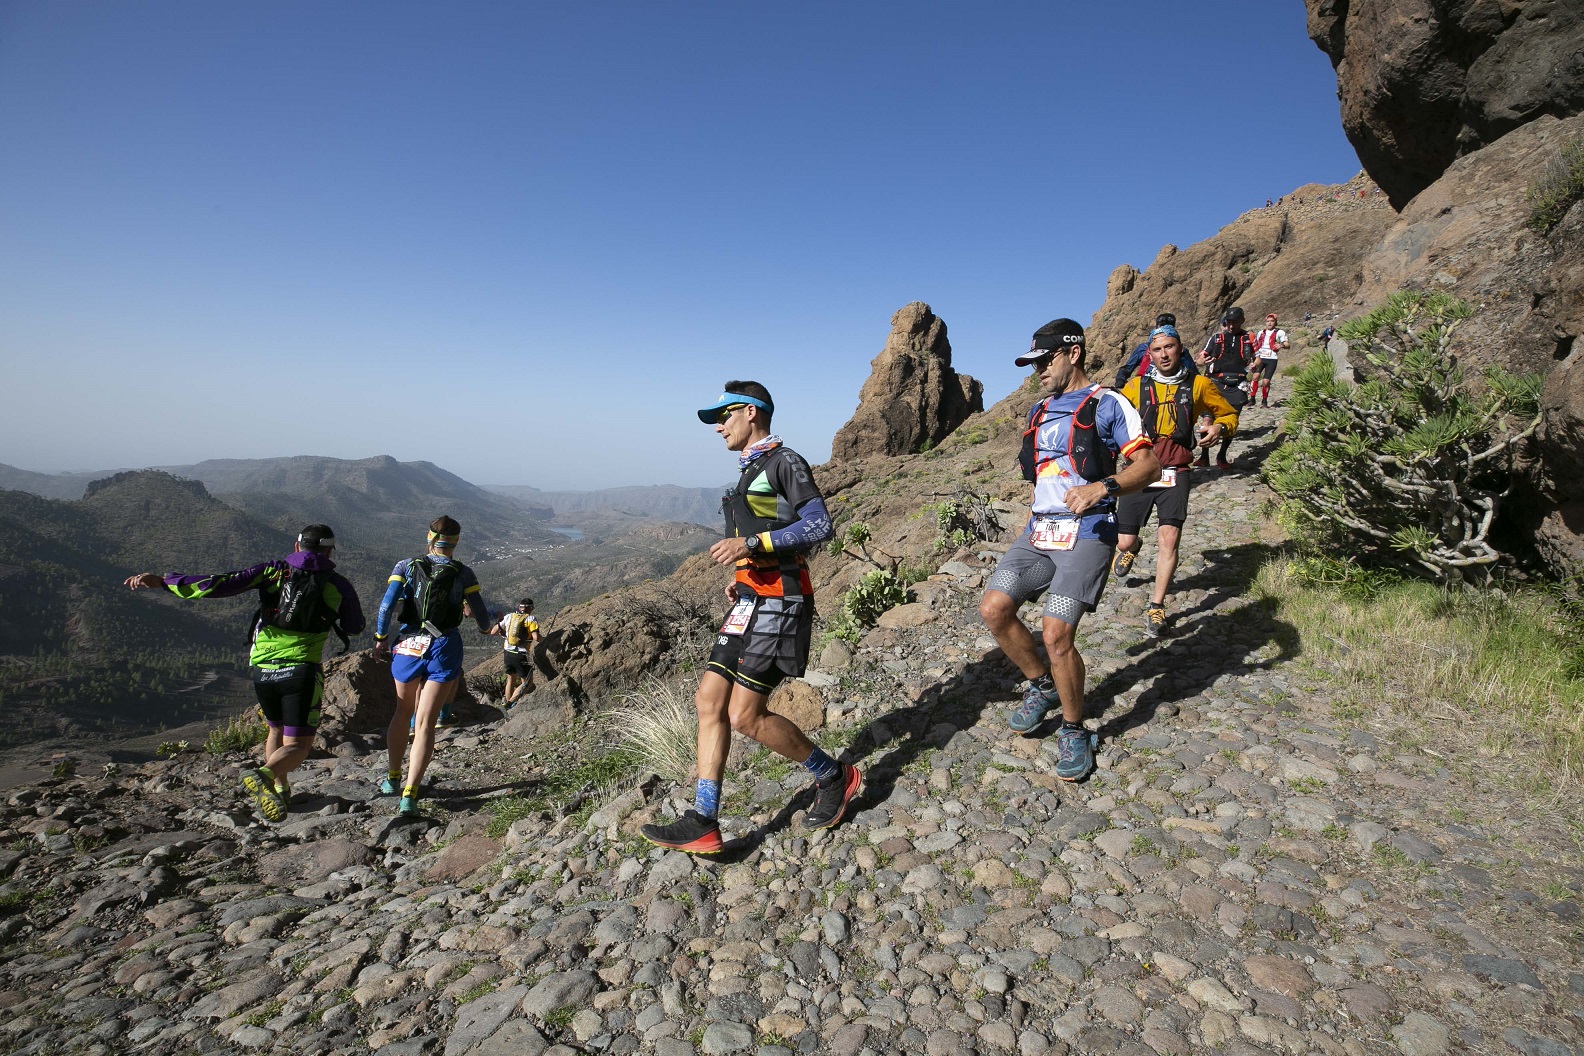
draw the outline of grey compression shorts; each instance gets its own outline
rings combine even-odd
[[[987,589],[1007,594],[1019,605],[1045,591],[1048,595],[1043,614],[1076,626],[1083,613],[1093,611],[1101,598],[1108,578],[1114,545],[1094,539],[1079,539],[1071,551],[1043,551],[1031,546],[1026,530],[1001,558],[987,584]]]

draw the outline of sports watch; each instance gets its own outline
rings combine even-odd
[[[1104,486],[1108,495],[1113,497],[1121,494],[1121,487],[1115,477],[1109,476],[1101,480]]]
[[[745,545],[749,554],[756,554],[761,550],[762,544],[762,540],[760,534],[754,534],[745,538]]]

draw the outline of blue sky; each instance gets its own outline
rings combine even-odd
[[[474,481],[560,488],[646,483],[714,484],[732,475],[733,460],[693,415],[730,376],[760,379],[778,399],[777,430],[814,462],[825,459],[900,305],[923,299],[947,322],[957,368],[984,380],[988,404],[1019,382],[1013,362],[1035,327],[1060,314],[1088,321],[1116,264],[1147,265],[1162,243],[1198,242],[1248,208],[1311,181],[1342,182],[1360,167],[1341,131],[1330,64],[1306,37],[1300,0],[1122,4],[877,2],[809,3],[9,3],[0,6],[0,350],[6,366],[8,413],[0,417],[0,461],[45,472],[296,454],[429,459]]]

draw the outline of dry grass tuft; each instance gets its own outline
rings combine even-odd
[[[1264,566],[1254,582],[1254,593],[1297,629],[1306,655],[1319,660],[1364,696],[1423,720],[1458,722],[1495,754],[1528,753],[1527,767],[1540,771],[1541,783],[1559,792],[1577,785],[1584,773],[1584,655],[1557,600],[1537,590],[1446,590],[1421,581],[1389,583],[1360,596],[1306,582],[1294,561],[1281,560]]]
[[[637,766],[676,783],[685,782],[693,772],[697,747],[697,716],[690,683],[667,682],[651,677],[641,688],[625,695],[620,705],[612,709],[603,717],[615,739],[615,749],[633,758]]]

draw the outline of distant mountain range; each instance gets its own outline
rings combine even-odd
[[[310,522],[329,523],[345,542],[364,550],[421,550],[429,521],[445,512],[460,521],[469,546],[549,544],[564,539],[544,524],[554,513],[548,508],[515,501],[481,488],[429,462],[399,462],[388,455],[350,461],[315,455],[262,459],[216,459],[189,465],[154,467],[173,476],[199,481],[218,499],[288,533]],[[48,475],[0,465],[0,487],[59,499],[81,499],[94,479],[110,475],[82,473]]]
[[[692,523],[718,529],[723,521],[719,502],[729,485],[713,488],[692,488],[670,485],[634,486],[585,491],[548,491],[525,485],[484,485],[485,490],[516,499],[534,506],[548,507],[558,515],[610,510],[631,516]]]
[[[290,551],[294,534],[304,523],[328,522],[338,534],[337,566],[356,585],[371,619],[393,562],[422,552],[428,522],[445,512],[463,523],[462,558],[477,568],[487,596],[497,608],[524,594],[536,596],[542,621],[560,607],[667,572],[717,538],[717,489],[637,488],[588,493],[541,492],[532,488],[486,490],[428,462],[400,462],[387,456],[356,460],[303,456],[258,460],[214,460],[163,469],[45,475],[0,465],[0,747],[58,736],[123,736],[188,721],[249,700],[245,671],[246,631],[257,597],[184,603],[160,592],[130,593],[121,582],[134,571],[205,573],[243,568]],[[682,523],[700,513],[703,496],[708,496],[710,531]]]
[[[699,524],[714,529],[721,523],[720,498],[728,487],[692,488],[673,485],[632,486],[584,491],[544,490],[528,485],[476,485],[429,462],[399,462],[387,455],[351,461],[313,455],[262,459],[214,459],[194,464],[151,467],[168,473],[202,482],[212,495],[273,522],[322,520],[346,533],[333,517],[341,511],[356,520],[372,515],[381,518],[396,510],[449,512],[468,528],[471,513],[483,536],[495,543],[501,518],[517,523],[525,514],[532,520],[546,521],[558,515],[611,510],[631,516]],[[112,475],[116,470],[46,474],[0,464],[0,490],[23,491],[46,498],[80,499],[91,481]],[[316,496],[322,501],[305,508],[304,497]],[[515,500],[511,505],[499,503],[495,495]],[[322,516],[305,516],[317,507]]]

